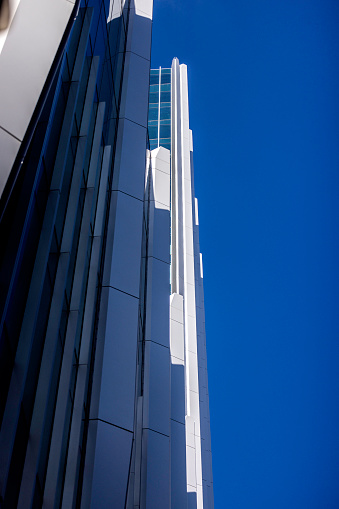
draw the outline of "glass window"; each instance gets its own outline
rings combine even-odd
[[[161,92],[160,102],[161,100],[161,102],[165,102],[170,103],[171,101],[171,92],[167,92],[168,91],[164,92]]]
[[[152,150],[158,147],[158,141],[156,140],[150,140],[150,150]]]
[[[171,126],[169,125],[160,125],[160,138],[170,138],[171,136]]]
[[[159,138],[158,137],[158,126],[156,125],[154,126],[149,126],[148,130],[149,134],[149,136],[150,140]]]
[[[163,84],[161,81],[161,92],[166,92],[164,91],[170,92],[171,90],[171,85],[169,84]]]
[[[158,103],[159,101],[159,94],[158,92],[156,93],[150,93],[149,96],[149,102],[152,103]]]
[[[170,105],[162,106],[161,104],[160,113],[160,119],[162,120],[167,119],[171,119],[171,107]]]
[[[159,74],[152,74],[152,70],[151,72],[150,77],[150,85],[154,85],[159,83]]]
[[[148,118],[150,121],[157,120],[158,120],[158,103],[151,105],[157,107],[150,107],[149,110],[149,114]]]
[[[170,84],[171,82],[171,74],[164,74],[163,70],[161,76],[161,83],[164,84]]]
[[[155,85],[150,85],[150,93],[159,93],[159,87],[156,83]]]

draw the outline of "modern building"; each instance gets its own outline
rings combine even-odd
[[[21,0],[0,45],[0,239],[0,312],[0,507],[4,509],[21,508],[137,508],[150,509],[213,508],[213,495],[205,341],[202,262],[199,247],[197,202],[194,194],[192,134],[188,123],[187,68],[174,59],[171,69],[150,70],[152,0],[81,0]]]

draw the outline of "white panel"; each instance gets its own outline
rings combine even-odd
[[[193,255],[191,255],[187,254],[186,259],[186,279],[187,283],[194,285],[195,283],[194,264],[194,259]]]
[[[143,427],[148,428],[168,436],[170,432],[170,360],[169,349],[159,345],[150,341],[146,341],[145,352],[144,390],[144,404]]]
[[[169,210],[170,204],[170,175],[165,173],[161,171],[156,170],[153,174],[154,182],[154,197],[155,201],[159,202],[166,206]]]
[[[121,119],[119,123],[117,141],[117,146],[122,147],[117,153],[113,176],[112,190],[120,190],[128,194],[141,200],[144,199],[145,171],[146,128],[139,125],[126,119]],[[131,142],[133,145],[133,150],[131,150]]]
[[[194,317],[192,316],[186,316],[186,328],[188,335],[187,341],[188,345],[188,350],[196,354],[197,352],[197,342],[196,337],[197,339],[196,330],[196,321]]]
[[[98,418],[129,430],[133,430],[134,412],[136,355],[137,342],[138,308],[139,300],[113,289],[109,289],[109,295],[107,313],[107,320],[103,358],[102,374],[100,392],[100,400]]]
[[[114,235],[114,239],[110,277],[108,281],[104,279],[103,286],[111,286],[139,298],[140,267],[143,205],[141,201],[120,192],[111,192],[115,194],[116,202],[112,203],[111,214],[115,214]]]
[[[165,173],[170,174],[170,151],[166,149],[163,147],[157,147],[159,148],[155,149],[151,152],[152,158],[152,167],[161,171]]]
[[[190,146],[190,150],[192,153],[193,149],[193,138],[192,131],[190,128],[189,132]]]
[[[199,396],[196,392],[190,391],[190,414],[193,419],[194,417],[194,431],[195,435],[200,436],[200,417],[199,400]]]
[[[163,161],[168,164],[170,164],[170,151],[167,149],[163,147],[159,147],[151,151],[152,157],[155,157],[157,161],[159,159]]]
[[[182,323],[183,323],[183,311],[181,308],[180,310],[174,307],[171,307],[171,319],[177,322]]]
[[[123,509],[125,505],[125,500],[127,488],[129,467],[132,443],[133,434],[103,422],[98,422],[95,452],[94,467],[92,486],[91,509],[97,509],[110,508]]]
[[[170,324],[170,337],[171,355],[179,359],[184,360],[184,329],[182,324],[171,319]]]
[[[177,293],[173,293],[171,296],[170,301],[172,309],[173,308],[175,308],[181,311],[183,310],[183,296]]]
[[[187,484],[193,487],[197,486],[196,485],[196,465],[195,452],[195,448],[189,446],[187,448],[186,446],[186,451],[187,473]]]
[[[198,225],[199,225],[198,212],[198,202],[197,198],[194,198],[195,204],[195,224]]]
[[[189,356],[189,381],[190,387],[189,385],[190,390],[196,392],[197,394],[199,390],[198,383],[198,374],[197,361],[197,357],[196,353],[188,352]]]
[[[200,277],[203,278],[203,264],[202,259],[202,255],[200,252]]]
[[[136,12],[137,15],[151,19],[152,19],[153,9],[153,0],[134,0],[134,4]]]
[[[195,289],[194,285],[188,284],[186,286],[186,295],[185,303],[188,315],[195,317]]]

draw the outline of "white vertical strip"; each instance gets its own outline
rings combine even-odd
[[[157,145],[159,148],[160,144],[160,113],[161,95],[161,67],[159,67],[159,93],[158,110],[158,141]]]
[[[194,198],[195,206],[195,225],[199,225],[198,210],[198,201],[196,197]]]

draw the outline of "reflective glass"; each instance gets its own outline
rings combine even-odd
[[[150,85],[150,93],[158,93],[159,91],[159,87],[156,83],[155,85]]]
[[[160,146],[161,146],[169,150],[171,150],[171,145],[170,141],[166,140],[160,140]]]
[[[149,136],[150,140],[159,138],[158,137],[158,126],[156,125],[152,126],[149,126],[148,128]]]
[[[165,92],[166,91],[170,92],[171,90],[171,85],[169,84],[163,84],[163,82],[161,82],[161,92]]]
[[[150,77],[150,85],[153,85],[159,83],[159,74],[151,74]]]
[[[169,92],[165,91],[167,92],[161,92],[161,94],[160,101],[162,102],[166,102],[170,103],[171,99],[171,94],[170,90]],[[154,102],[153,100],[152,102]]]
[[[162,84],[166,84],[171,83],[171,74],[164,74],[162,71],[161,78],[161,82]]]
[[[169,125],[160,125],[160,138],[170,138],[171,136],[171,126]]]
[[[156,93],[150,93],[149,96],[149,102],[152,103],[158,103],[159,101],[159,96],[158,92]]]
[[[156,107],[149,108],[149,114],[148,118],[150,121],[157,120],[158,118],[158,106],[156,103]]]
[[[157,140],[150,140],[150,150],[152,150],[158,147],[158,143]]]
[[[171,117],[171,107],[170,105],[162,106],[161,104],[160,113],[160,118],[161,120],[166,119],[170,119]]]

